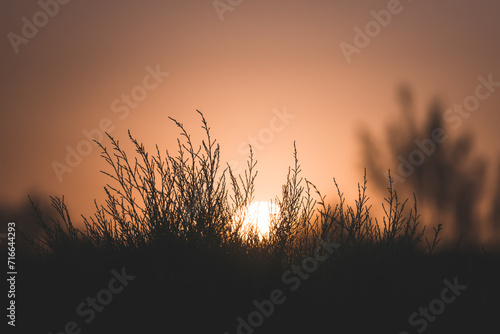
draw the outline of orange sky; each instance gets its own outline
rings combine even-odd
[[[334,196],[332,178],[336,177],[349,199],[354,197],[363,171],[356,131],[362,123],[380,135],[389,119],[400,112],[394,93],[401,82],[408,82],[416,96],[417,108],[423,116],[431,99],[437,95],[448,108],[474,92],[479,75],[500,79],[500,22],[498,18],[500,3],[493,1],[355,1],[306,1],[222,0],[214,4],[241,4],[217,11],[212,1],[73,1],[55,6],[55,0],[41,0],[53,17],[38,13],[43,9],[38,2],[2,2],[0,28],[4,36],[1,42],[1,87],[0,91],[2,159],[0,178],[0,202],[11,205],[26,200],[26,194],[65,195],[68,205],[79,213],[91,213],[94,198],[102,198],[106,178],[98,172],[105,167],[95,146],[70,173],[63,173],[61,181],[53,170],[53,162],[65,163],[67,145],[74,150],[86,138],[81,131],[97,129],[102,121],[113,127],[112,135],[125,142],[127,128],[151,150],[157,142],[162,148],[174,149],[178,132],[168,116],[180,120],[195,137],[202,134],[196,108],[203,112],[222,147],[222,158],[243,164],[246,158],[238,148],[251,136],[267,136],[256,154],[259,172],[256,197],[266,201],[279,194],[289,165],[293,162],[293,143],[295,139],[304,174],[326,194]],[[497,158],[499,150],[498,135],[500,90],[481,103],[480,109],[461,127],[476,134],[479,151]],[[392,11],[391,20],[372,34],[369,44],[351,55],[349,63],[340,46],[342,42],[355,46],[355,26],[363,30],[380,10]],[[36,35],[26,26],[24,32],[35,35],[23,41],[23,26],[35,18],[40,26]],[[131,101],[128,108],[121,97],[134,92],[140,101]],[[276,113],[292,115],[286,120],[275,121]],[[161,72],[156,79],[149,73],[155,70]]]

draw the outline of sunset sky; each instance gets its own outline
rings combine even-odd
[[[400,83],[407,83],[414,94],[419,115],[423,118],[431,101],[438,96],[446,109],[475,93],[479,76],[500,82],[500,3],[496,1],[307,1],[303,0],[139,1],[42,1],[3,1],[0,6],[1,54],[0,124],[2,148],[0,207],[27,201],[27,194],[63,195],[75,215],[92,213],[93,198],[102,199],[107,178],[98,171],[106,168],[97,146],[88,146],[86,134],[96,134],[104,128],[125,144],[128,129],[153,152],[154,144],[174,152],[179,132],[168,116],[182,122],[195,139],[201,139],[203,134],[197,109],[203,112],[214,136],[221,145],[223,162],[231,161],[233,166],[244,165],[247,157],[243,148],[256,137],[255,151],[258,164],[256,200],[269,200],[280,194],[288,167],[293,163],[293,144],[295,140],[304,175],[330,198],[336,198],[332,178],[336,178],[348,198],[353,198],[364,173],[358,131],[363,125],[382,138],[387,122],[400,113],[396,93]],[[477,150],[495,162],[499,154],[500,86],[457,129],[475,134]],[[68,166],[68,149],[90,153]],[[369,27],[368,41],[355,36]],[[72,170],[57,174],[54,167],[63,165]]]

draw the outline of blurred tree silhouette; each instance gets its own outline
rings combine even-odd
[[[462,237],[462,245],[479,242],[481,227],[487,227],[497,235],[500,230],[500,164],[498,169],[499,177],[497,181],[496,193],[492,198],[490,213],[486,219],[488,224],[482,224],[485,219],[480,219],[479,206],[483,199],[487,161],[473,152],[474,144],[473,135],[461,132],[457,137],[451,136],[451,132],[443,120],[443,109],[438,100],[432,103],[423,124],[419,126],[416,121],[412,95],[408,86],[404,85],[400,87],[398,96],[402,112],[400,118],[388,124],[386,132],[389,156],[382,154],[385,148],[377,146],[380,141],[375,140],[368,129],[361,130],[360,137],[363,148],[364,162],[368,169],[370,179],[380,188],[387,188],[387,170],[390,169],[396,188],[406,194],[415,192],[425,211],[432,215],[427,225],[436,225],[442,223],[448,233],[453,231],[455,238]]]

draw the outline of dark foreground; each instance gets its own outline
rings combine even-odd
[[[278,260],[247,257],[243,258],[188,248],[171,252],[167,246],[129,254],[86,250],[73,250],[41,261],[25,254],[18,254],[16,333],[226,333],[498,333],[500,308],[500,257],[484,252],[453,252],[428,255],[395,247],[378,249],[374,246],[354,250],[323,243],[315,253],[292,266],[285,266]]]

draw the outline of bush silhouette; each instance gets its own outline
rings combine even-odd
[[[30,330],[59,332],[69,320],[75,320],[83,331],[90,333],[107,333],[111,331],[130,333],[161,329],[189,333],[202,330],[211,333],[237,332],[238,320],[255,311],[254,301],[264,301],[276,289],[281,289],[287,299],[254,332],[319,332],[327,328],[338,329],[344,333],[356,333],[362,330],[398,331],[408,326],[408,316],[441,287],[443,278],[458,275],[467,283],[485,279],[484,270],[497,259],[478,254],[436,255],[434,251],[439,241],[440,230],[436,229],[434,237],[422,244],[425,228],[420,224],[416,198],[410,209],[407,201],[400,200],[390,177],[383,206],[385,214],[380,221],[371,217],[365,172],[364,182],[358,186],[358,197],[353,207],[346,204],[344,196],[335,182],[340,202],[335,206],[327,205],[325,198],[313,184],[302,178],[296,150],[293,167],[289,168],[281,194],[274,201],[280,212],[271,218],[270,234],[260,239],[255,229],[243,227],[243,210],[253,199],[256,166],[251,149],[246,171],[241,175],[235,175],[229,166],[222,169],[219,159],[220,147],[212,137],[204,115],[198,111],[206,137],[196,149],[182,123],[173,120],[181,133],[176,156],[162,155],[157,145],[153,156],[129,133],[129,138],[135,147],[135,157],[131,158],[120,147],[119,142],[110,136],[111,150],[99,143],[111,171],[106,173],[114,183],[105,186],[106,200],[90,218],[82,217],[84,229],[75,227],[63,198],[52,197],[52,203],[60,217],[47,222],[40,209],[33,203],[38,222],[44,232],[36,239],[29,239],[36,252],[23,259],[27,266],[19,284],[23,290],[19,303],[23,313],[32,317],[20,327]],[[75,307],[104,288],[112,276],[111,271],[122,268],[136,278],[88,324],[75,315]],[[436,323],[434,329],[469,328],[486,317],[490,306],[482,301],[491,286],[469,288],[469,302],[449,313],[450,320]],[[299,272],[324,243],[335,243],[339,246],[309,274]],[[301,289],[293,290],[283,277],[291,273]],[[488,279],[498,277],[497,268],[487,273]]]

